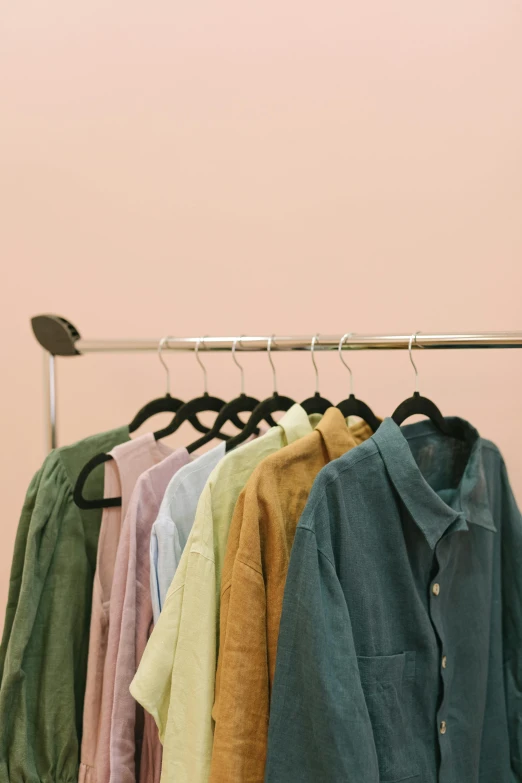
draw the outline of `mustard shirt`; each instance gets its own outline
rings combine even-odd
[[[331,461],[337,459],[372,435],[370,427],[362,422],[349,428],[341,412],[333,407],[328,409],[314,432],[265,459],[255,470],[239,498],[230,527],[221,585],[220,642],[214,711],[215,726],[210,783],[229,783],[239,781],[263,783],[265,767],[271,688],[274,677],[279,628],[286,578],[296,527],[318,473]]]

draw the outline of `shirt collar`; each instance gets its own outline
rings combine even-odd
[[[282,429],[286,441],[286,445],[288,445],[312,432],[313,428],[306,412],[301,405],[296,403],[284,414],[276,425]]]
[[[439,433],[431,421],[424,421],[401,428],[390,418],[386,418],[372,438],[380,453],[393,484],[412,517],[425,536],[432,549],[452,523],[457,522],[455,530],[467,530],[469,523],[481,526],[496,533],[489,504],[482,455],[481,439],[477,431],[466,421],[455,418],[447,419],[448,424],[465,439],[469,447],[468,460],[450,507],[428,483],[422,474],[413,456],[408,442],[418,438],[427,438],[436,447],[437,439],[449,437]]]
[[[330,407],[325,413],[322,419],[316,428],[320,433],[330,461],[337,459],[356,446],[371,436],[372,432],[371,428],[364,422],[360,422],[348,428],[346,420],[339,409],[335,407]]]

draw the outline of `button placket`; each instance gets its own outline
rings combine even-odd
[[[448,731],[447,719],[448,697],[446,679],[447,666],[446,641],[444,629],[443,612],[447,597],[444,593],[444,563],[447,559],[444,548],[448,543],[443,539],[435,547],[434,558],[438,569],[430,584],[430,596],[429,600],[430,618],[440,644],[439,673],[442,691],[442,696],[437,714],[437,729],[442,757],[446,754],[443,750],[447,742],[442,739]]]

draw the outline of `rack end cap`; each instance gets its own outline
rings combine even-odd
[[[60,356],[69,356],[80,355],[80,351],[75,348],[75,344],[80,338],[80,332],[66,319],[56,315],[45,314],[35,316],[31,319],[31,323],[34,335],[42,347],[53,355]]]

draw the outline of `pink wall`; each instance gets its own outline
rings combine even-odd
[[[2,332],[2,545],[0,553],[0,617],[5,603],[10,562],[18,515],[28,481],[44,456],[41,356],[28,328],[31,314],[48,311],[66,315],[87,337],[238,333],[520,329],[522,166],[522,14],[516,2],[472,0],[426,4],[417,2],[313,3],[284,2],[122,3],[20,0],[3,6],[0,37],[2,275],[0,318]],[[522,387],[522,352],[427,352],[419,358],[422,388],[449,414],[462,414],[502,447],[520,500],[522,496],[520,395]],[[59,368],[61,443],[127,421],[144,401],[163,392],[163,376],[154,355],[61,360]],[[413,388],[406,354],[364,354],[351,357],[359,394],[384,416]],[[302,398],[312,391],[313,373],[307,355],[277,356],[281,391]],[[184,399],[201,389],[201,377],[192,356],[172,357],[173,390]],[[208,358],[211,390],[226,397],[239,390],[237,372],[225,355]],[[345,395],[348,380],[335,355],[321,355],[322,391],[337,400]],[[265,356],[246,356],[248,392],[268,394],[271,380]]]

